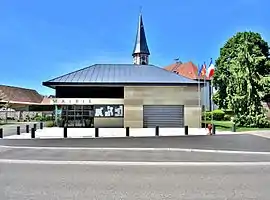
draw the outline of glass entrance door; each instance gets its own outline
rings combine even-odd
[[[69,127],[92,127],[93,125],[93,121],[94,117],[93,112],[93,106],[89,105],[70,105],[66,106],[63,106],[62,113],[62,120],[64,120],[66,125]]]

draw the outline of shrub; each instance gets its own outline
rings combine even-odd
[[[220,121],[224,120],[225,114],[226,113],[222,110],[216,110],[212,111],[213,113],[213,119],[219,121]]]
[[[234,116],[234,112],[230,109],[226,109],[225,111],[224,109],[225,115]]]
[[[224,116],[224,120],[227,121],[231,121],[231,117],[233,116],[225,114]]]
[[[202,112],[202,116],[201,114],[202,117],[202,120],[211,120],[211,116],[212,112],[210,111],[205,111],[207,112]]]
[[[45,126],[48,127],[54,127],[54,121],[46,121]]]
[[[37,121],[44,121],[44,118],[42,116],[36,115],[38,116],[35,116],[34,120]]]
[[[215,111],[210,112],[212,111],[202,112],[202,120],[211,120],[212,116],[213,113],[213,120],[221,121],[224,120],[230,120],[231,116],[227,116],[227,119],[225,119],[225,112],[221,110],[213,110]]]
[[[44,121],[52,121],[53,119],[53,117],[51,116],[45,116],[44,119]]]
[[[270,128],[270,122],[267,118],[267,117],[262,114],[260,115],[255,116],[243,115],[239,115],[234,118],[234,124],[235,122],[237,126],[242,127],[259,128]]]

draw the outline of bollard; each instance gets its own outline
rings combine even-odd
[[[31,128],[31,138],[35,138],[35,128]]]
[[[64,138],[67,138],[67,127],[65,125],[64,130]]]
[[[215,124],[212,124],[212,134],[215,135],[216,133],[216,128]]]
[[[99,129],[97,128],[95,128],[95,137],[99,137]]]
[[[232,132],[236,132],[236,126],[234,122],[232,125]]]
[[[29,125],[26,125],[26,133],[29,133]]]
[[[130,133],[130,131],[129,127],[126,127],[126,137],[129,137]]]
[[[188,126],[185,126],[185,135],[188,135]]]
[[[3,128],[0,128],[0,138],[3,138]]]
[[[156,126],[155,131],[155,135],[158,136],[159,136],[159,126]]]
[[[17,135],[20,135],[20,126],[17,126]]]
[[[33,127],[36,131],[37,128],[37,124],[34,124]]]
[[[40,129],[43,129],[43,122],[40,122]]]

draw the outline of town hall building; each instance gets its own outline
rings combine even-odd
[[[129,127],[133,128],[152,127],[158,126],[163,127],[182,127],[186,126],[200,128],[201,110],[199,105],[198,90],[198,82],[180,75],[150,64],[150,53],[147,42],[142,16],[140,13],[136,38],[132,55],[133,59],[133,63],[129,64],[95,64],[87,67],[52,79],[43,83],[42,85],[55,89],[55,98],[51,102],[55,107],[58,120],[62,121],[61,125],[72,127]]]

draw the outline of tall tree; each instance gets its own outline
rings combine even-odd
[[[269,48],[267,43],[262,38],[260,34],[252,32],[239,32],[227,41],[223,48],[220,51],[220,56],[216,62],[216,70],[213,83],[217,91],[217,92],[214,98],[215,103],[221,108],[231,108],[235,113],[235,121],[238,125],[247,126],[267,126],[268,122],[265,116],[265,112],[262,105],[262,100],[269,92],[270,85],[269,84],[270,65],[269,58]]]

